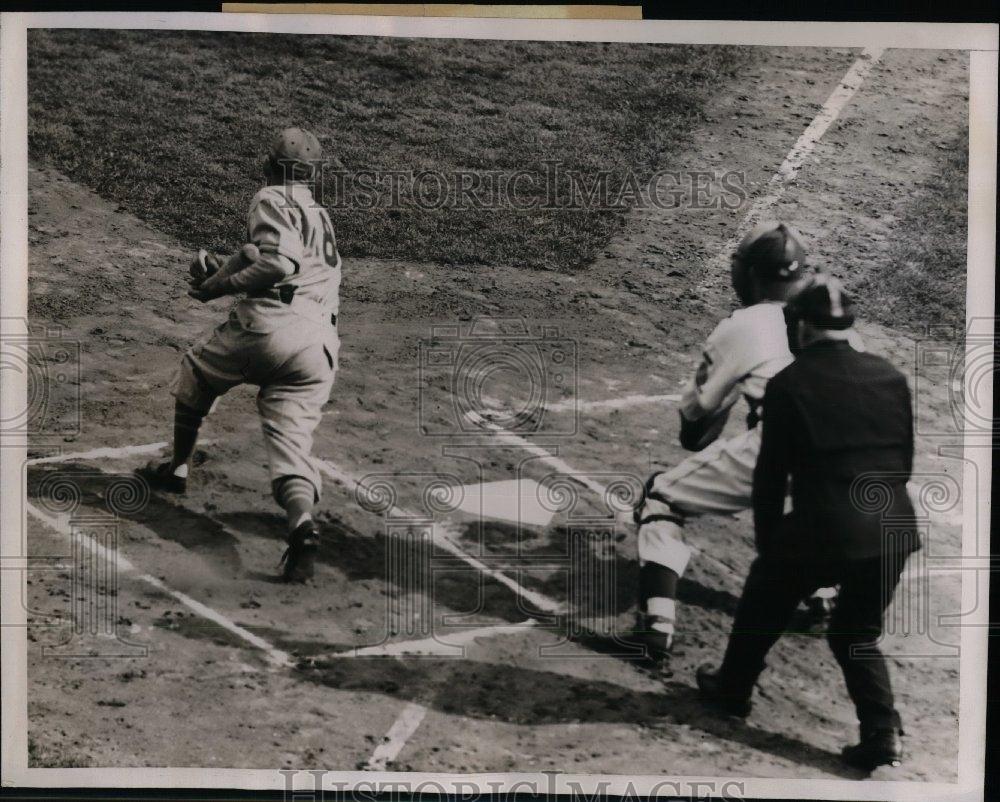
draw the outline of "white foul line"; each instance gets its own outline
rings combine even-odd
[[[112,460],[126,459],[135,456],[146,454],[157,453],[171,445],[167,441],[137,445],[116,447],[102,447],[80,452],[60,454],[44,457],[29,458],[25,463],[29,466],[44,464],[70,462],[81,460],[95,460],[99,459]],[[211,445],[214,441],[210,439],[203,439],[199,441],[199,445]]]
[[[586,487],[608,503],[611,496],[608,488],[585,474],[575,470],[566,462],[543,448],[517,435],[505,430],[497,424],[475,415],[467,413],[467,418],[476,425],[490,430],[500,441],[520,447],[537,457],[542,462],[552,467],[564,476]],[[687,543],[691,552],[712,563],[720,570],[738,582],[742,582],[743,578],[727,565],[711,555],[691,544]]]
[[[113,557],[119,570],[136,575],[138,579],[170,595],[201,616],[218,624],[265,653],[270,661],[278,665],[291,666],[296,663],[289,655],[224,616],[185,594],[172,589],[156,577],[142,573],[124,556],[115,552]],[[461,559],[481,573],[492,578],[544,612],[559,613],[564,611],[564,606],[553,599],[524,587],[509,576],[489,566],[466,552],[453,538],[458,533],[445,522],[436,522],[433,528],[434,544]],[[170,444],[162,442],[120,447],[107,447],[28,460],[28,466],[92,459],[119,459],[161,451]],[[351,492],[365,492],[360,481],[328,461],[317,460],[321,471]],[[63,535],[72,537],[72,532],[63,521],[45,514],[29,503],[26,508],[35,517]],[[84,546],[102,557],[110,552],[88,536],[82,535]],[[386,511],[395,517],[410,518],[415,516],[397,506]]]
[[[679,394],[664,394],[662,395],[633,395],[610,399],[594,401],[585,401],[574,399],[568,399],[545,406],[546,411],[587,411],[605,409],[620,409],[649,404],[666,403],[675,403],[681,400]]]
[[[26,461],[29,466],[43,464],[69,462],[79,460],[108,459],[120,459],[132,456],[159,452],[170,445],[166,441],[141,445],[118,447],[103,447],[81,452],[61,454],[45,457],[33,458]]]
[[[527,629],[536,627],[538,622],[532,618],[518,624],[492,625],[458,632],[447,641],[434,636],[417,640],[387,643],[364,647],[359,647],[346,651],[328,654],[316,659],[341,659],[348,658],[404,656],[436,656],[453,657],[462,655],[464,651],[463,647],[482,639],[514,634],[519,634]]]
[[[31,504],[26,502],[26,509],[33,516],[54,530],[69,538],[76,537],[84,548],[93,553],[99,561],[112,561],[119,572],[134,575],[136,579],[172,597],[201,617],[216,624],[262,652],[271,664],[284,668],[294,667],[295,662],[290,655],[274,646],[259,636],[237,624],[226,616],[181,592],[171,588],[161,580],[149,574],[142,573],[125,557],[116,550],[107,549],[88,535],[81,532],[76,532],[61,519],[53,517],[39,510]]]
[[[884,52],[882,48],[866,48],[849,69],[809,125],[800,136],[770,179],[764,193],[754,201],[739,226],[723,247],[719,256],[720,261],[726,259],[746,234],[781,197],[790,183],[794,181],[805,159],[812,153],[817,143],[860,87]],[[706,273],[706,281],[711,281],[712,271]]]
[[[502,572],[491,567],[466,552],[454,539],[458,533],[454,527],[447,522],[434,521],[432,528],[433,543],[462,560],[483,574],[492,578],[532,604],[541,611],[553,613],[563,612],[564,605],[540,593],[530,590]],[[354,494],[366,494],[366,489],[362,482],[327,460],[315,460],[322,473]],[[393,505],[383,514],[395,518],[416,520],[425,518]]]
[[[397,757],[408,740],[416,731],[428,711],[425,707],[415,703],[409,703],[401,712],[369,759],[363,769],[370,771],[384,771],[389,763]]]

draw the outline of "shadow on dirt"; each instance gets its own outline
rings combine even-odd
[[[784,735],[763,730],[736,719],[720,718],[705,712],[691,686],[668,679],[658,691],[638,691],[603,681],[590,681],[560,673],[541,671],[510,665],[495,665],[464,660],[427,658],[402,660],[378,658],[320,660],[300,667],[299,676],[331,689],[378,693],[429,706],[445,714],[525,725],[543,725],[594,722],[619,723],[661,729],[683,724],[720,739],[775,755],[831,774],[854,778],[858,775],[840,763],[838,756]]]
[[[207,567],[221,575],[242,577],[263,582],[278,582],[277,564],[286,532],[283,516],[272,512],[200,513],[187,508],[182,498],[150,491],[132,474],[107,472],[80,464],[42,464],[28,471],[27,493],[30,500],[49,514],[112,514],[137,524],[199,556]],[[431,545],[429,538],[405,529],[393,530],[383,521],[374,522],[370,533],[358,531],[336,517],[327,515],[319,519],[322,537],[319,559],[352,581],[373,580],[385,583],[397,593],[424,594],[453,613],[455,625],[463,618],[472,626],[480,619],[519,622],[532,617],[544,623],[559,623],[551,616],[455,556]],[[555,529],[545,544],[534,538],[533,547],[486,555],[468,546],[477,557],[529,589],[583,612],[589,618],[613,618],[633,607],[638,565],[617,552],[592,560],[591,544],[572,546],[567,530]],[[684,578],[679,587],[679,599],[684,603],[732,615],[738,600],[731,594]],[[256,537],[275,542],[275,570],[273,575],[244,567],[237,547],[240,535]]]
[[[614,545],[620,538],[608,533],[558,526],[544,533],[492,520],[487,525],[469,524],[462,534],[462,544],[474,554],[486,553],[508,558],[521,569],[518,581],[527,587],[557,599],[566,599],[571,609],[585,610],[592,617],[615,617],[635,607],[639,567],[637,560],[623,555]],[[735,613],[739,598],[728,591],[706,585],[689,576],[681,578],[678,588],[678,601],[731,616]]]
[[[358,531],[337,517],[323,516],[318,519],[321,535],[319,561],[342,573],[348,581],[376,580],[384,583],[399,593],[416,593],[432,595],[435,604],[444,606],[457,616],[519,622],[529,618],[546,619],[550,617],[476,569],[447,552],[431,546],[428,539],[401,531],[387,532],[383,522],[374,523],[370,533]],[[230,513],[217,515],[218,521],[243,533],[283,542],[286,530],[283,518],[275,514],[247,513]],[[517,580],[529,585],[523,573]]]
[[[95,468],[77,464],[44,464],[31,467],[27,479],[27,498],[43,511],[52,515],[69,514],[71,528],[76,518],[84,527],[111,515],[140,524],[164,540],[173,542],[205,559],[205,564],[221,574],[231,575],[244,573],[237,547],[237,538],[218,522],[188,509],[172,497],[150,492],[144,482],[134,475],[105,472]]]

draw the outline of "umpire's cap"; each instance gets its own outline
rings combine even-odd
[[[855,320],[852,301],[837,278],[826,274],[817,274],[811,283],[788,303],[789,310],[792,315],[818,328],[843,330],[851,327]]]
[[[760,280],[785,282],[795,280],[804,275],[807,264],[807,253],[800,234],[792,227],[780,222],[763,222],[754,227],[742,240],[733,255],[733,259],[741,264],[744,270],[752,271]]]
[[[296,127],[290,127],[281,131],[273,141],[269,154],[269,161],[275,170],[283,173],[286,179],[299,180],[309,180],[314,179],[317,167],[322,158],[322,147],[317,137],[307,130]]]

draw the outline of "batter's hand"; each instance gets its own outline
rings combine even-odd
[[[216,273],[220,267],[220,263],[217,257],[205,249],[199,249],[197,254],[190,264],[189,271],[190,276],[189,283],[193,286],[202,282]]]
[[[191,288],[188,292],[189,297],[204,303],[226,295],[228,291],[226,287],[226,281],[224,277],[213,274],[203,281],[195,283],[193,279],[191,283]]]

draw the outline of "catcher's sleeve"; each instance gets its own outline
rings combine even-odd
[[[717,439],[725,427],[732,407],[739,398],[739,390],[735,384],[729,387],[726,395],[720,400],[710,399],[718,404],[712,408],[706,408],[702,402],[707,399],[702,392],[703,387],[712,375],[712,360],[707,352],[695,375],[687,384],[682,392],[679,409],[681,422],[679,439],[683,448],[690,451],[701,451]]]
[[[728,420],[731,406],[714,413],[706,415],[696,420],[691,420],[686,417],[683,411],[679,412],[681,424],[679,437],[681,445],[684,449],[691,451],[700,451],[712,444],[720,435]]]

